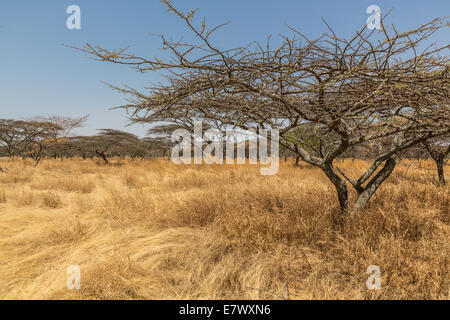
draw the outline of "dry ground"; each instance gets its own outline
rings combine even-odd
[[[0,173],[0,299],[11,299],[249,299],[296,299],[449,299],[449,262],[450,242],[449,187],[435,185],[432,162],[419,170],[417,163],[402,162],[372,200],[364,212],[354,213],[343,222],[336,219],[337,210],[334,189],[320,171],[311,167],[296,168],[290,163],[282,164],[277,176],[260,176],[256,166],[178,166],[163,160],[152,162],[118,161],[108,166],[92,160],[45,160],[36,169],[27,161],[2,159],[0,166],[9,170],[7,174]],[[381,268],[381,290],[370,290],[366,288],[367,267],[373,264]],[[79,265],[81,272],[81,290],[68,290],[66,286],[68,265]],[[358,161],[356,169],[351,169],[351,159],[341,165],[354,177],[368,164]]]

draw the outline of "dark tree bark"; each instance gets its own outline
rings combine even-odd
[[[109,164],[109,162],[104,152],[99,152],[101,151],[96,150],[96,154],[104,160],[105,164]]]
[[[367,185],[367,186],[358,192],[358,197],[355,203],[355,209],[360,210],[364,209],[367,203],[377,190],[384,181],[388,178],[395,168],[396,162],[394,158],[389,158],[386,162],[384,166]]]
[[[437,168],[438,178],[440,184],[445,185],[446,183],[444,171],[444,166],[446,162],[446,158],[450,153],[450,146],[449,144],[447,148],[437,146],[432,143],[433,142],[429,142],[424,144],[427,151],[429,155],[433,160],[435,163]]]
[[[439,182],[440,183],[444,185],[446,184],[446,182],[444,172],[444,159],[440,158],[436,158],[438,159],[433,159],[437,167],[438,176]]]
[[[331,165],[329,165],[321,168],[336,188],[337,194],[338,199],[341,213],[345,215],[348,214],[349,205],[348,204],[348,191],[346,183],[339,176],[335,171]]]

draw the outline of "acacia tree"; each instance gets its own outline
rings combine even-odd
[[[35,167],[39,163],[43,151],[46,145],[48,145],[53,138],[53,134],[61,128],[55,124],[46,121],[38,120],[31,120],[27,121],[19,120],[1,120],[0,125],[0,140],[5,146],[10,157],[17,156],[21,156],[24,158],[29,156],[35,160]]]
[[[184,13],[172,6],[169,1],[162,1],[170,11],[182,19],[197,40],[194,44],[168,40],[160,35],[163,46],[171,55],[171,59],[147,58],[129,53],[125,49],[109,50],[88,44],[82,50],[94,56],[99,60],[131,66],[140,72],[163,72],[168,82],[151,88],[149,93],[129,88],[114,88],[130,96],[131,103],[121,107],[131,113],[131,121],[138,122],[188,123],[199,119],[211,126],[217,125],[243,129],[278,129],[282,146],[297,154],[304,161],[321,169],[335,187],[342,214],[349,211],[347,180],[359,194],[354,207],[361,210],[378,188],[391,174],[396,164],[395,157],[397,153],[426,140],[449,132],[449,58],[440,54],[449,47],[423,46],[426,39],[439,30],[450,26],[441,19],[437,19],[406,32],[383,26],[380,34],[363,28],[349,39],[339,38],[329,26],[329,32],[318,39],[312,40],[291,27],[294,36],[282,36],[281,46],[272,48],[269,42],[266,47],[253,44],[243,48],[222,49],[212,43],[211,36],[218,27],[208,30],[204,20],[198,27],[194,25],[194,11]],[[336,166],[336,159],[358,145],[382,145],[370,167],[359,177],[354,180]],[[312,125],[315,130],[304,134],[294,134],[297,128],[307,124]]]
[[[175,145],[173,141],[171,136],[174,131],[178,129],[185,129],[191,132],[190,138],[191,142],[191,147],[195,149],[201,153],[203,153],[204,142],[203,138],[206,131],[212,128],[210,125],[202,125],[201,132],[197,133],[195,130],[195,125],[194,120],[196,119],[187,118],[181,115],[172,118],[171,123],[160,124],[152,127],[147,132],[147,136],[144,140],[148,143],[154,148],[163,148],[164,152],[162,153],[167,156],[169,161],[170,155],[170,149]],[[198,139],[201,140],[201,144],[195,143],[193,142]]]
[[[171,140],[171,135],[173,131],[180,128],[185,128],[182,126],[180,126],[174,123],[170,124],[162,124],[154,126],[147,131],[147,137],[143,138],[143,142],[154,155],[155,153],[167,158],[168,162],[170,159],[170,151],[174,144]]]
[[[446,184],[444,168],[449,159],[450,151],[450,136],[442,137],[426,140],[423,145],[431,159],[435,162],[438,176],[439,182],[444,185]]]
[[[32,120],[42,123],[47,123],[53,125],[48,127],[52,130],[51,134],[53,137],[62,139],[70,137],[75,129],[83,127],[85,123],[89,118],[89,115],[78,117],[73,118],[64,116],[50,115],[52,116],[42,117],[43,116],[36,117]]]
[[[73,118],[53,116],[47,117],[36,117],[30,120],[18,120],[0,119],[0,142],[6,149],[9,157],[18,156],[26,157],[29,156],[35,160],[35,166],[39,163],[47,148],[63,141],[69,136],[72,130],[81,126],[87,120],[87,116],[78,118]]]
[[[24,156],[24,153],[34,141],[38,138],[42,131],[37,129],[36,123],[31,122],[22,120],[4,119],[0,119],[0,142],[5,148],[10,158],[16,156]]]
[[[98,134],[95,136],[85,136],[77,137],[78,144],[82,149],[87,150],[99,157],[107,164],[109,164],[109,157],[116,156],[122,157],[127,154],[130,155],[137,155],[139,151],[140,156],[145,152],[144,146],[136,135],[116,129],[100,129]]]
[[[80,118],[74,118],[55,116],[50,116],[46,117],[38,116],[27,122],[34,128],[37,133],[34,140],[29,145],[27,154],[33,158],[35,162],[35,166],[37,166],[47,150],[53,146],[57,145],[66,141],[74,129],[82,127],[85,122],[88,118],[88,116],[78,117]]]

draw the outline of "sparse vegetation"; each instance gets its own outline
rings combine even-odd
[[[166,10],[185,25],[173,35],[159,34],[162,51],[155,51],[154,43],[111,49],[86,42],[63,45],[98,61],[129,68],[150,77],[144,86],[121,74],[107,86],[126,97],[111,108],[125,110],[129,125],[142,125],[147,133],[122,131],[124,123],[99,112],[105,97],[93,83],[98,73],[77,69],[82,63],[61,55],[61,50],[44,54],[38,50],[53,50],[52,41],[37,49],[34,41],[21,41],[22,52],[36,52],[37,62],[5,56],[12,63],[7,70],[6,116],[0,120],[0,299],[439,299],[450,300],[450,226],[448,168],[450,153],[450,63],[448,39],[449,17],[428,19],[405,31],[391,24],[378,5],[368,6],[366,13],[374,12],[352,36],[343,26],[333,29],[323,17],[325,33],[315,27],[312,33],[289,26],[275,41],[269,36],[265,45],[249,39],[246,46],[239,37],[227,42],[215,32],[228,23],[211,27],[205,18],[198,19],[197,10],[180,10],[169,0],[160,0]],[[65,13],[74,12],[65,23],[68,30],[81,29],[81,8],[71,4]],[[126,41],[136,44],[143,32],[141,23],[127,24]],[[62,109],[67,116],[92,110],[96,119],[86,130],[77,131],[88,122],[90,116],[70,117],[44,114]],[[108,47],[111,39],[125,35],[105,23],[101,38]],[[159,31],[168,27],[162,19],[153,19],[145,9],[146,16],[133,15],[135,21],[160,21]],[[100,41],[84,31],[69,41]],[[412,6],[407,9],[402,11],[409,27]],[[376,288],[370,286],[371,270],[376,270]],[[351,11],[345,9],[338,16],[347,20]],[[71,288],[71,270],[76,273],[75,288]],[[28,117],[28,111],[39,108],[38,116]],[[21,22],[36,23],[35,17],[25,17]],[[5,48],[17,39],[8,35]],[[185,307],[178,314],[194,314]],[[123,3],[123,13],[132,14]]]
[[[275,176],[259,176],[257,166],[223,166],[217,165],[177,166],[166,160],[148,161],[121,159],[122,166],[113,166],[117,159],[111,159],[109,165],[76,159],[64,161],[45,159],[28,179],[14,180],[3,177],[0,181],[0,197],[9,199],[0,205],[0,239],[0,299],[161,299],[216,298],[271,299],[287,298],[287,291],[290,299],[449,299],[449,260],[450,252],[449,187],[437,183],[434,163],[430,160],[421,162],[422,168],[410,160],[401,161],[363,212],[355,212],[341,219],[332,184],[318,168],[302,163],[302,168],[294,166],[295,159],[290,158]],[[82,286],[80,291],[66,289],[66,268],[72,264],[80,265]],[[372,264],[381,266],[382,290],[368,290],[366,268]],[[343,160],[338,164],[354,176],[362,172],[371,164],[361,160]],[[32,161],[14,161],[0,160],[0,165],[13,172],[26,172],[35,165]],[[72,189],[66,186],[77,181],[95,181],[95,188],[84,194],[77,185]],[[350,198],[357,197],[351,191]]]

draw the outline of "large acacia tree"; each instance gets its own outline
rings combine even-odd
[[[439,30],[450,27],[447,21],[437,19],[406,32],[400,32],[393,27],[388,28],[383,25],[380,32],[367,30],[365,26],[348,39],[338,37],[330,26],[328,33],[313,41],[297,30],[290,28],[292,36],[282,36],[280,46],[252,44],[243,48],[223,49],[213,43],[212,35],[219,27],[208,29],[204,20],[196,27],[193,11],[185,13],[177,9],[168,1],[162,1],[172,13],[184,20],[188,30],[198,39],[192,43],[168,40],[165,36],[161,36],[163,48],[169,52],[170,58],[147,58],[129,53],[126,49],[110,50],[87,44],[82,50],[94,56],[99,60],[131,66],[140,72],[158,72],[164,75],[167,81],[144,92],[129,88],[114,88],[130,96],[130,104],[123,106],[130,114],[132,122],[157,123],[190,123],[194,120],[201,120],[211,127],[279,130],[281,144],[296,154],[304,161],[321,169],[335,187],[342,214],[349,211],[347,181],[353,186],[358,195],[354,208],[362,209],[381,184],[389,177],[395,166],[397,153],[417,144],[450,132],[448,44],[427,46],[427,39]],[[336,159],[358,145],[376,146],[377,154],[370,166],[360,177],[352,178],[337,167]],[[298,130],[306,125],[314,130]]]

